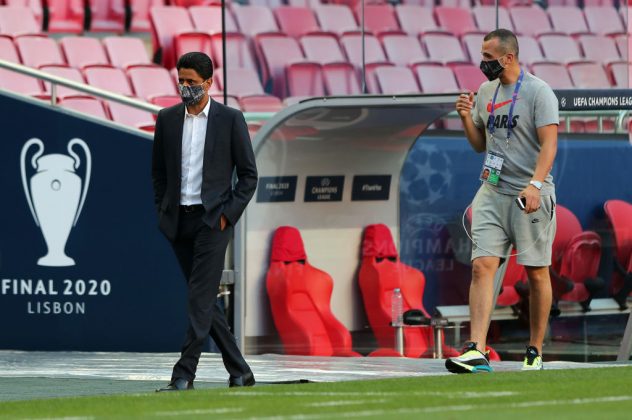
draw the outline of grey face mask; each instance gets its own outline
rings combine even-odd
[[[205,91],[202,84],[198,85],[193,85],[185,86],[187,85],[178,84],[178,86],[181,98],[184,104],[188,106],[192,106],[198,104],[204,96]]]

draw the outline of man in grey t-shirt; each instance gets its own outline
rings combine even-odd
[[[486,338],[494,302],[494,278],[501,262],[510,256],[514,246],[518,263],[525,266],[529,280],[530,340],[523,364],[523,370],[542,370],[542,347],[552,300],[552,294],[549,273],[552,243],[555,233],[555,193],[551,170],[557,150],[558,104],[556,97],[548,85],[522,68],[518,61],[519,48],[515,35],[507,29],[498,29],[486,35],[483,40],[481,69],[490,81],[483,83],[479,89],[475,104],[473,93],[460,95],[455,106],[462,120],[467,138],[474,150],[486,154],[480,177],[482,184],[472,204],[472,236],[474,244],[472,252],[472,280],[469,299],[471,322],[470,338],[460,356],[446,359],[446,368],[453,373],[488,372],[492,371],[486,352]]]

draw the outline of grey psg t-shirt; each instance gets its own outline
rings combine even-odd
[[[534,174],[539,153],[541,148],[537,134],[537,128],[552,124],[559,124],[558,100],[551,88],[542,80],[525,71],[522,83],[515,104],[511,123],[513,127],[511,137],[507,143],[508,119],[515,85],[501,85],[495,103],[494,121],[495,131],[492,138],[486,125],[490,117],[493,96],[501,80],[483,83],[479,88],[472,114],[473,122],[477,128],[485,128],[486,140],[486,150],[502,156],[504,160],[499,181],[497,186],[487,185],[497,192],[516,196],[528,185]],[[553,177],[548,173],[540,194],[549,195],[554,193]]]

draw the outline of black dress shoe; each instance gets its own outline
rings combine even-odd
[[[182,378],[179,378],[174,380],[164,388],[157,389],[156,392],[178,391],[193,390],[194,388],[192,381],[188,381]]]
[[[229,387],[255,386],[255,380],[254,376],[252,372],[249,372],[240,377],[230,377],[229,380]]]

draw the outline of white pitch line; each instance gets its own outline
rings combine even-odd
[[[357,396],[361,397],[366,396],[386,397],[395,396],[440,396],[453,399],[460,398],[466,398],[505,397],[518,395],[519,393],[511,391],[470,392],[428,391],[398,392],[337,392],[333,391],[327,392],[313,392],[305,391],[283,392],[282,393],[263,391],[229,391],[222,394],[226,396],[251,397],[256,396],[274,396],[297,397],[313,396],[314,397],[340,397],[345,396],[350,397]]]
[[[331,401],[311,403],[305,404],[305,406],[312,407],[327,407],[348,406],[353,405],[376,404],[380,404],[388,401],[385,399],[379,399],[375,400],[345,400]]]
[[[169,411],[156,412],[152,415],[161,416],[171,416],[192,415],[215,414],[221,414],[236,413],[241,412],[245,409],[241,408],[218,408],[216,409],[197,409],[191,410]]]

